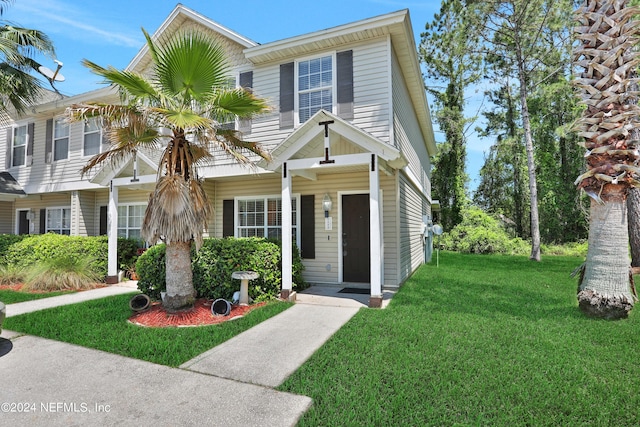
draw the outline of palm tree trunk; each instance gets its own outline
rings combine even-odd
[[[585,314],[595,317],[610,319],[626,318],[633,305],[633,296],[631,292],[629,276],[630,266],[628,245],[626,199],[626,188],[621,185],[609,185],[604,186],[601,197],[605,204],[591,199],[590,219],[587,256],[584,275],[578,289],[578,300],[580,308]]]
[[[628,228],[629,234],[631,253],[631,267],[640,267],[640,188],[630,188],[627,199]]]
[[[192,308],[195,300],[195,293],[193,285],[193,276],[191,262],[191,242],[171,242],[166,245],[166,295],[163,301],[163,305],[166,310],[171,312],[187,310]]]

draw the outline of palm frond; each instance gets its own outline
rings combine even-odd
[[[127,95],[135,100],[142,99],[158,99],[160,96],[152,84],[143,76],[133,72],[123,70],[119,70],[111,66],[104,68],[84,58],[81,63],[93,73],[104,78],[103,83],[109,84],[118,88]]]
[[[269,112],[271,108],[265,100],[256,96],[249,90],[242,88],[228,90],[222,89],[216,90],[212,93],[212,97],[208,101],[210,107],[205,113],[215,119],[220,123],[228,122],[230,117],[250,118],[258,114]]]

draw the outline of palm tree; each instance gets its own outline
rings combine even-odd
[[[6,21],[0,21],[0,124],[7,121],[7,108],[11,107],[18,113],[23,113],[27,107],[37,102],[42,94],[42,86],[40,80],[29,73],[32,71],[37,71],[40,66],[33,58],[37,53],[54,56],[54,48],[50,39],[41,31],[18,27]],[[11,4],[12,0],[0,0],[0,16],[4,13],[6,5]]]
[[[634,17],[640,10],[628,6],[628,0],[587,0],[578,10],[576,14],[579,23],[575,30],[580,43],[574,52],[576,64],[584,70],[575,82],[580,90],[585,109],[577,126],[586,148],[587,171],[575,181],[591,198],[588,251],[583,273],[578,289],[578,302],[582,311],[591,316],[606,318],[625,318],[633,307],[635,299],[629,259],[626,206],[626,199],[629,187],[640,187],[638,140],[634,135],[640,111],[637,102],[635,71],[640,59],[634,47],[637,43],[640,27]]]
[[[243,141],[237,131],[220,128],[220,124],[229,122],[237,117],[245,118],[267,111],[266,101],[255,96],[249,90],[229,88],[229,69],[224,50],[205,35],[196,31],[180,32],[166,39],[155,41],[143,30],[153,63],[153,71],[151,76],[111,67],[103,68],[87,60],[82,63],[119,90],[124,103],[115,105],[101,104],[72,105],[69,110],[70,120],[85,120],[91,117],[99,117],[111,143],[110,149],[93,157],[83,169],[83,174],[105,162],[117,163],[141,150],[157,150],[166,143],[160,161],[156,186],[149,199],[141,230],[142,235],[149,243],[166,242],[166,297],[163,303],[166,309],[172,311],[184,310],[193,306],[195,295],[192,279],[190,251],[193,242],[199,247],[212,209],[196,169],[212,159],[212,149],[222,149],[240,163],[251,164],[250,153],[269,160],[269,155],[256,143]]]

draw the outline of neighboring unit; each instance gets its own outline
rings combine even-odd
[[[259,142],[272,152],[272,162],[260,161],[254,168],[238,165],[220,151],[212,165],[199,169],[215,212],[206,232],[210,237],[275,237],[283,240],[283,298],[291,293],[291,242],[300,247],[307,282],[318,284],[370,284],[370,306],[380,306],[383,288],[397,288],[430,254],[429,224],[431,216],[430,159],[435,153],[435,141],[408,11],[404,10],[263,45],[258,44],[179,4],[156,32],[155,37],[194,27],[209,34],[225,47],[235,73],[229,79],[270,101],[272,112],[256,118],[229,124],[242,132],[246,140]],[[65,108],[72,104],[90,101],[113,101],[119,99],[114,89],[107,88],[35,106],[27,116],[18,118],[0,134],[5,168],[0,175],[0,232],[21,234],[58,233],[74,235],[110,235],[109,279],[117,277],[115,243],[117,236],[138,237],[148,196],[156,181],[158,153],[142,152],[115,168],[107,166],[81,178],[79,171],[89,158],[109,146],[98,121],[68,124],[64,119]],[[149,56],[146,45],[127,67],[135,72],[148,72]]]

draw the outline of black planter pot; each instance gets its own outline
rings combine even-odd
[[[231,304],[227,301],[223,299],[217,299],[212,303],[211,308],[212,314],[216,316],[228,316],[231,310]]]
[[[137,312],[142,312],[148,310],[151,304],[151,300],[147,295],[143,294],[138,294],[130,299],[129,305],[132,311]]]

